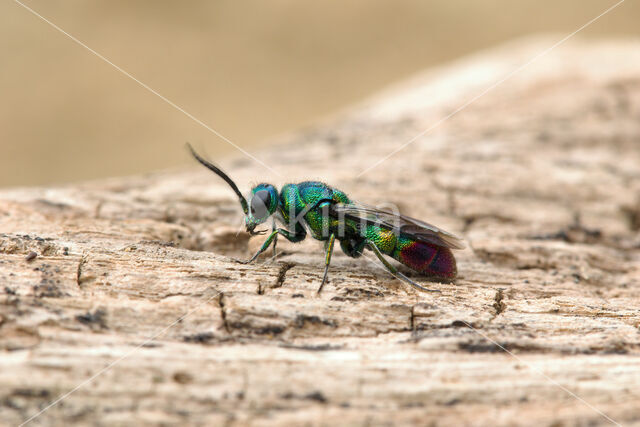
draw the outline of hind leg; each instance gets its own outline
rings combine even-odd
[[[404,281],[419,290],[429,292],[442,292],[438,290],[430,289],[426,288],[418,284],[400,272],[391,264],[385,259],[383,255],[375,245],[374,243],[368,242],[367,247],[372,250],[377,257],[391,274]]]
[[[325,255],[325,268],[323,278],[320,286],[317,291],[318,295],[320,293],[327,279],[328,274],[328,270],[335,242],[335,234],[331,234],[330,239],[326,242],[325,247],[326,252]]]

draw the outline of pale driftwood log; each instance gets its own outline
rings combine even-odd
[[[358,173],[416,136],[553,43],[552,39],[519,42],[427,73],[363,105],[254,154],[283,176],[279,177],[240,155],[219,162],[245,190],[256,181],[284,182],[318,178],[337,186],[354,198],[372,204],[392,201],[406,213],[465,236],[469,248],[458,252],[459,278],[452,284],[426,283],[442,294],[417,293],[366,259],[354,260],[336,252],[324,293],[314,295],[322,274],[322,244],[310,239],[299,245],[279,243],[284,253],[275,262],[240,266],[229,257],[248,257],[262,240],[236,233],[240,218],[238,202],[223,182],[195,164],[186,172],[163,173],[54,188],[4,190],[0,194],[0,423],[19,424],[67,392],[74,392],[33,420],[33,425],[174,423],[251,425],[318,424],[498,424],[511,425],[640,424],[640,44],[636,42],[569,42],[543,57],[363,176]]]

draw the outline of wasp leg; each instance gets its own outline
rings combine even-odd
[[[241,260],[233,258],[235,261],[243,264],[248,264],[252,262],[261,254],[268,249],[268,248],[275,240],[278,234],[282,235],[290,241],[295,243],[300,241],[305,238],[306,232],[299,233],[295,232],[293,233],[283,229],[276,229],[271,232],[261,247],[250,259],[246,260]]]
[[[374,252],[374,253],[387,269],[390,273],[414,287],[420,290],[428,292],[442,292],[439,290],[429,289],[422,286],[413,281],[409,278],[400,272],[391,264],[387,261],[377,247],[372,242],[368,242],[366,246]]]
[[[323,278],[320,286],[317,291],[317,295],[320,293],[327,279],[328,274],[328,270],[335,242],[335,234],[331,234],[330,239],[326,242],[325,247],[326,252],[325,255],[325,268]]]
[[[250,259],[246,260],[233,259],[237,262],[244,264],[248,264],[252,262],[262,253],[268,248],[275,239],[277,235],[279,232],[279,230],[273,230],[269,235],[261,247]]]
[[[273,259],[275,259],[277,255],[277,251],[276,250],[278,234],[276,234],[276,235],[273,242]],[[276,223],[274,218],[272,225],[272,232],[276,230]]]

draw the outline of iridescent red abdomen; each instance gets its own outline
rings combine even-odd
[[[457,275],[456,261],[453,254],[449,248],[411,239],[407,237],[401,236],[398,240],[396,247],[392,254],[393,258],[410,268],[418,272],[428,276],[434,276],[452,279]]]

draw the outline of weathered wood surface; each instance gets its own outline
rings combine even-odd
[[[98,373],[95,378],[33,420],[33,425],[174,423],[251,425],[316,424],[471,424],[540,425],[609,424],[605,415],[622,424],[640,424],[640,44],[633,42],[570,42],[545,56],[360,178],[357,173],[426,129],[551,44],[551,39],[516,43],[425,74],[325,123],[282,139],[277,146],[253,153],[283,175],[278,177],[240,155],[218,161],[246,190],[251,182],[270,180],[276,184],[317,177],[368,203],[394,202],[406,213],[432,222],[465,237],[469,248],[458,252],[459,278],[452,284],[429,283],[442,294],[418,293],[365,259],[354,260],[336,252],[327,286],[320,296],[314,295],[322,274],[322,244],[310,240],[298,245],[279,242],[283,255],[273,262],[237,265],[229,257],[248,257],[262,240],[237,233],[240,216],[237,201],[225,184],[202,168],[52,188],[2,190],[0,201],[0,423],[18,424]],[[39,256],[27,262],[30,251]]]

